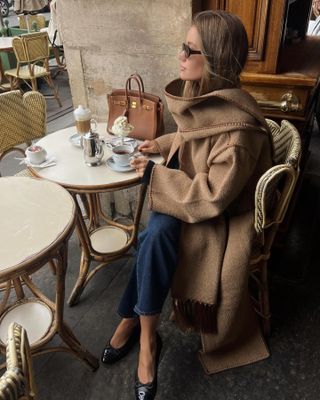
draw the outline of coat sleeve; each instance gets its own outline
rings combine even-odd
[[[159,137],[156,140],[155,138],[155,142],[157,146],[162,157],[166,160],[167,160],[170,150],[172,144],[176,133],[170,133]]]
[[[222,214],[231,202],[236,199],[247,183],[256,165],[256,159],[250,154],[246,148],[232,145],[213,158],[209,157],[210,163],[208,172],[199,172],[192,179],[182,170],[170,169],[161,165],[155,165],[152,172],[149,187],[148,199],[149,203],[149,208],[154,211],[170,215],[188,223],[194,223],[213,218]]]

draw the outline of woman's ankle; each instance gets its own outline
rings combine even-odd
[[[148,352],[149,351],[153,353],[157,343],[156,332],[153,336],[153,334],[144,335],[146,334],[141,333],[140,338],[140,349],[141,349]]]
[[[131,318],[122,318],[118,326],[122,325],[130,328],[131,327],[133,328],[138,325],[139,321],[139,318],[135,317]]]
[[[131,335],[132,334],[132,330],[137,326],[139,322],[139,318],[123,318],[118,325],[110,341],[111,346],[115,348],[119,348],[123,346],[127,341]]]

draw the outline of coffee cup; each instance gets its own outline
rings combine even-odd
[[[46,160],[47,153],[45,149],[42,147],[38,145],[32,145],[27,148],[25,152],[27,158],[30,163],[33,164],[38,165],[42,163]]]
[[[79,105],[74,111],[74,115],[76,126],[77,132],[79,135],[83,135],[87,133],[92,129],[95,131],[97,128],[97,122],[93,119],[91,117],[91,112],[89,109],[85,108],[81,105]],[[93,129],[90,125],[94,125]]]
[[[130,145],[117,145],[119,146],[115,146],[112,150],[113,154],[113,159],[115,163],[116,164],[120,166],[127,166],[130,164],[130,160],[134,153],[134,148]]]

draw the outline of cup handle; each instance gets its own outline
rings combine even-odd
[[[97,121],[96,120],[92,118],[90,121],[91,122],[89,123],[94,125],[93,131],[97,131]]]

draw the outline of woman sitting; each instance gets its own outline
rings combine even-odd
[[[191,328],[201,333],[203,348],[199,355],[207,374],[265,359],[269,354],[260,333],[249,299],[247,287],[248,269],[253,228],[254,193],[258,179],[272,164],[272,150],[269,130],[256,102],[249,94],[239,88],[239,76],[246,62],[248,51],[247,35],[241,21],[235,16],[222,11],[205,11],[195,16],[179,55],[180,79],[172,82],[166,87],[165,93],[169,109],[178,126],[178,131],[144,143],[138,148],[143,154],[160,153],[166,161],[166,165],[156,165],[143,156],[131,162],[144,183],[149,183],[148,204],[152,212],[147,229],[140,234],[136,260],[130,280],[121,300],[118,311],[122,319],[102,354],[102,363],[110,364],[124,357],[136,341],[140,340],[140,351],[135,386],[136,398],[146,400],[155,398],[157,382],[157,370],[162,343],[157,331],[161,310],[170,288],[177,322],[183,330]]]

